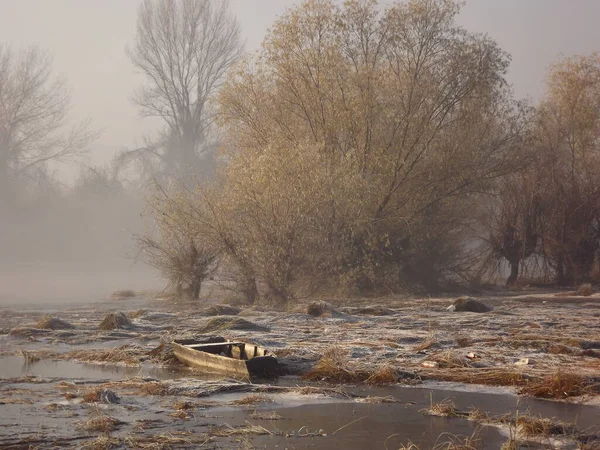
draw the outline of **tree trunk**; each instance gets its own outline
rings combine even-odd
[[[190,287],[190,293],[192,297],[192,299],[196,300],[199,299],[200,289],[201,291],[201,285],[202,281],[199,279],[195,280],[194,280]]]
[[[519,261],[511,261],[513,262],[509,262],[511,270],[510,276],[508,278],[506,284],[506,286],[513,286],[516,282],[518,278],[519,274]]]
[[[255,278],[246,278],[242,287],[241,292],[244,297],[244,301],[248,304],[254,304],[258,296],[258,291]]]

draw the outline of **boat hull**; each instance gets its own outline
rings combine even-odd
[[[277,360],[274,356],[268,355],[266,350],[252,344],[241,343],[221,342],[209,344],[191,344],[187,340],[185,344],[175,341],[172,344],[175,356],[184,364],[199,369],[204,373],[224,376],[249,382],[251,375],[264,376],[272,376],[276,374],[277,366]]]

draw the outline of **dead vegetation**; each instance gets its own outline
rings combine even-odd
[[[84,362],[115,364],[121,363],[126,365],[137,366],[144,358],[144,351],[140,346],[125,345],[118,348],[94,349],[78,350],[56,355],[61,359],[72,360],[76,360]]]
[[[553,374],[548,375],[539,380],[531,381],[520,390],[520,394],[542,398],[555,399],[562,399],[581,396],[592,392],[592,387],[588,381],[583,377],[572,372],[559,370]]]
[[[249,418],[257,420],[279,420],[284,419],[277,412],[273,411],[263,411],[255,410],[249,417]]]
[[[217,316],[210,320],[200,331],[201,333],[206,334],[228,330],[255,331],[266,332],[271,331],[266,326],[259,325],[239,317]]]
[[[125,289],[123,290],[118,290],[111,293],[110,298],[116,300],[122,300],[135,297],[138,295],[135,291],[129,289]]]
[[[209,316],[234,316],[238,315],[241,311],[241,309],[230,305],[222,304],[215,304],[217,305],[212,305],[202,311],[202,315]]]
[[[545,437],[554,436],[571,436],[576,434],[574,427],[553,419],[536,417],[527,414],[523,415],[519,415],[514,422],[517,427],[518,432],[526,436],[541,436]]]
[[[124,423],[108,415],[100,414],[78,424],[78,427],[86,431],[91,432],[97,432],[108,433],[116,430],[119,425]]]
[[[431,361],[437,362],[439,368],[448,368],[452,369],[470,367],[471,365],[468,359],[463,356],[452,350],[448,350],[434,355],[428,359]]]
[[[230,402],[230,405],[239,406],[254,406],[267,403],[272,403],[273,399],[263,394],[251,394],[236,400]]]
[[[210,437],[206,435],[183,431],[173,431],[159,434],[134,436],[125,437],[122,442],[126,447],[131,448],[149,450],[167,450],[179,448],[200,448],[210,441]]]
[[[476,430],[471,436],[458,436],[447,433],[442,433],[438,438],[435,445],[429,450],[479,450],[483,442],[481,440],[478,436],[480,430]],[[409,443],[401,445],[398,450],[425,450],[410,441]],[[387,438],[385,444],[385,450],[392,450],[387,446],[387,441],[398,435],[392,435]]]
[[[335,311],[332,305],[324,301],[313,301],[308,304],[306,309],[306,313],[314,317],[319,317],[323,316],[327,314],[329,315]]]
[[[236,427],[226,424],[214,426],[210,429],[209,434],[212,437],[229,437],[243,435],[272,435],[273,433],[263,427],[259,425],[254,425],[247,422],[244,426],[236,426]]]
[[[366,384],[375,385],[381,385],[390,384],[394,383],[398,381],[399,377],[398,371],[389,365],[386,365],[374,371],[365,381]]]
[[[303,378],[310,381],[323,381],[343,383],[351,383],[363,381],[371,376],[366,371],[349,368],[347,351],[337,347],[332,347],[325,351],[323,355],[312,369],[302,376]]]
[[[449,371],[437,371],[424,370],[421,374],[427,378],[443,381],[448,381],[473,384],[478,384],[496,386],[522,386],[528,383],[531,377],[520,372],[494,368],[463,368]]]
[[[85,403],[94,403],[115,404],[119,403],[120,400],[117,394],[109,389],[99,386],[86,391],[82,395],[82,401]]]
[[[133,325],[130,319],[123,312],[116,311],[108,314],[102,321],[99,326],[100,330],[108,331],[118,329],[124,329],[131,328]]]
[[[589,296],[593,295],[594,291],[591,283],[582,283],[578,288],[576,292],[576,295],[581,296]]]
[[[113,437],[108,434],[103,434],[92,440],[81,443],[80,450],[109,450],[114,448],[118,448],[121,442],[120,439]]]
[[[444,417],[464,417],[464,413],[459,413],[456,408],[454,403],[446,399],[441,402],[437,403],[431,403],[429,408],[422,411],[428,415]]]
[[[155,362],[162,365],[173,366],[180,366],[181,364],[175,355],[172,345],[169,343],[161,343],[161,344],[147,353],[148,356]]]
[[[66,330],[75,329],[75,326],[68,322],[57,317],[47,315],[37,322],[34,327],[38,329],[51,330]]]

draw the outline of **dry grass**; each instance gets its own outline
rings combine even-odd
[[[396,383],[399,377],[397,370],[388,365],[381,367],[377,370],[365,380],[365,383],[372,385],[382,385]]]
[[[130,319],[124,313],[120,312],[112,312],[107,315],[102,321],[99,326],[100,330],[108,331],[118,329],[129,328],[133,325]]]
[[[575,354],[575,350],[567,346],[560,344],[552,344],[547,347],[546,351],[550,354],[554,354],[558,355],[559,354],[570,355]]]
[[[576,295],[581,296],[589,296],[593,295],[594,292],[591,283],[585,283],[580,285],[576,292]]]
[[[197,408],[198,404],[194,402],[186,400],[183,400],[176,402],[173,404],[173,408],[177,410],[184,411],[193,410]]]
[[[562,371],[559,370],[553,374],[545,376],[543,379],[531,382],[521,389],[519,393],[536,397],[543,398],[561,399],[580,396],[590,393],[591,389],[585,378],[572,372]]]
[[[102,387],[97,387],[92,389],[91,389],[83,393],[82,397],[82,401],[85,403],[96,403],[100,401],[100,396],[102,391]]]
[[[165,343],[161,343],[161,344],[147,353],[148,356],[155,362],[164,365],[174,366],[178,366],[182,365],[175,355],[172,345]]]
[[[412,350],[416,352],[426,350],[434,346],[437,342],[435,339],[429,339],[429,338],[425,340],[420,344],[414,346]]]
[[[291,347],[287,347],[282,349],[277,349],[275,352],[277,357],[279,358],[283,358],[295,355],[297,351],[297,349]]]
[[[142,309],[141,310],[130,312],[128,315],[130,319],[136,319],[145,316],[148,312],[148,310]]]
[[[472,343],[471,339],[469,337],[463,336],[457,336],[455,339],[455,340],[457,344],[460,348],[469,347]]]
[[[20,351],[21,357],[22,355],[26,364],[32,364],[39,361],[41,359],[39,355],[36,353],[28,351],[21,349]]]
[[[527,384],[529,377],[519,372],[493,368],[464,368],[462,369],[456,369],[449,371],[436,371],[431,378],[442,381],[447,381],[496,386],[523,386]],[[423,370],[423,375],[428,376],[427,372]]]
[[[199,448],[211,440],[209,437],[189,432],[177,431],[159,434],[130,437],[124,438],[124,443],[130,448],[149,450],[167,450],[179,448]]]
[[[347,351],[337,347],[331,347],[325,351],[323,355],[312,369],[302,376],[304,379],[312,381],[325,381],[343,383],[350,383],[363,381],[369,378],[370,374],[364,372],[351,369],[348,365]]]
[[[430,450],[478,450],[481,448],[482,442],[478,435],[480,430],[476,430],[471,436],[457,436],[446,433],[442,433],[438,438],[435,445]],[[408,443],[400,446],[398,450],[420,450],[422,448],[413,443]],[[387,445],[387,441],[393,437],[399,435],[392,435],[386,439],[386,441],[384,445],[386,450],[391,450]]]
[[[115,430],[122,422],[114,418],[107,415],[102,414],[91,418],[83,422],[79,423],[78,427],[85,430],[89,432],[99,432],[108,433]]]
[[[547,418],[535,417],[527,415],[522,415],[517,417],[515,422],[519,432],[526,436],[542,436],[546,437],[553,436],[573,435],[575,431],[573,427],[552,419]]]
[[[236,400],[230,402],[230,405],[239,406],[253,406],[268,403],[272,403],[273,401],[271,398],[263,394],[251,394]]]
[[[108,450],[119,447],[121,443],[119,439],[110,436],[110,435],[106,434],[99,436],[95,439],[89,441],[83,442],[79,448],[82,450]]]
[[[263,427],[258,425],[254,425],[247,422],[245,426],[234,427],[228,424],[218,425],[211,428],[208,434],[213,437],[227,437],[243,435],[272,435],[273,433]]]
[[[144,382],[139,385],[140,391],[146,395],[159,396],[168,395],[168,390],[166,386],[160,382]]]
[[[382,397],[376,396],[373,397],[369,396],[367,397],[357,398],[355,401],[359,403],[379,404],[384,403],[397,403],[401,401],[391,396]]]
[[[122,300],[135,297],[138,295],[135,291],[128,289],[124,289],[126,290],[119,290],[112,292],[110,296],[112,300],[113,299],[118,300]]]
[[[444,417],[463,417],[466,415],[463,413],[458,411],[452,401],[446,400],[441,401],[443,402],[435,403],[432,402],[429,408],[422,411],[428,415]]]
[[[77,350],[58,355],[60,359],[72,360],[76,360],[84,362],[105,363],[114,364],[121,363],[132,366],[137,366],[144,357],[144,350],[139,347],[128,345],[117,348],[95,349]]]
[[[204,334],[218,332],[226,330],[256,331],[262,332],[266,332],[270,331],[269,328],[256,324],[240,317],[230,316],[217,316],[212,319],[199,331]]]
[[[34,327],[38,329],[51,330],[66,330],[75,328],[76,327],[66,321],[59,318],[47,315],[40,320]]]
[[[335,309],[328,303],[324,301],[313,301],[307,305],[306,313],[314,317],[318,317],[323,316],[326,314],[331,314]]]
[[[280,420],[283,418],[277,412],[273,411],[260,411],[256,410],[249,416],[251,419],[262,420]]]
[[[461,368],[470,367],[470,364],[468,360],[454,351],[450,350],[431,356],[430,360],[438,363],[440,368]]]

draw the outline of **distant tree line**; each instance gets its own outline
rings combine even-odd
[[[216,99],[221,136],[222,164],[214,181],[191,189],[159,189],[150,202],[161,236],[158,241],[141,239],[142,246],[177,286],[187,277],[192,292],[219,262],[222,273],[249,303],[261,297],[277,303],[318,292],[383,293],[417,288],[435,290],[453,283],[485,282],[504,260],[511,268],[508,284],[515,283],[522,272],[567,285],[598,276],[598,252],[600,241],[600,154],[597,147],[600,61],[597,56],[569,58],[551,68],[547,95],[536,108],[515,100],[505,77],[511,58],[488,37],[468,32],[455,23],[459,2],[435,0],[412,0],[381,9],[375,1],[348,1],[341,7],[331,1],[306,1],[277,20],[257,54],[245,56],[230,69]]]
[[[600,55],[567,57],[550,68],[546,96],[535,106],[516,99],[505,78],[511,57],[487,36],[469,32],[455,23],[461,3],[453,0],[406,0],[383,8],[374,0],[350,0],[341,5],[331,0],[306,0],[281,15],[267,34],[259,52],[243,55],[239,27],[224,1],[144,0],[139,9],[136,39],[127,52],[134,66],[147,80],[134,96],[142,115],[160,118],[164,126],[141,147],[122,151],[106,171],[85,171],[79,189],[100,180],[105,188],[135,164],[135,188],[147,192],[148,232],[136,235],[142,257],[160,270],[177,293],[198,298],[204,281],[212,276],[249,304],[261,299],[279,304],[316,293],[377,294],[411,290],[437,291],[450,285],[487,282],[509,267],[508,285],[524,277],[562,284],[600,280]],[[72,156],[94,137],[83,127],[64,133],[66,99],[45,68],[36,75],[34,61],[47,68],[47,60],[35,49],[17,59],[5,49],[0,52],[0,93],[16,98],[0,116],[0,170],[11,175],[41,173],[46,161]],[[15,111],[22,114],[18,92],[31,92],[17,72],[39,80],[39,94],[28,100],[25,117],[15,121]]]

